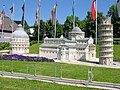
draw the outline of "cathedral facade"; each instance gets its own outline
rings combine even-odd
[[[72,61],[75,60],[90,61],[95,61],[96,59],[96,47],[93,43],[94,41],[92,37],[86,38],[85,37],[85,33],[78,27],[74,27],[72,31],[69,34],[69,39],[67,39],[62,36],[59,38],[50,38],[46,37],[44,40],[44,43],[40,45],[39,52],[40,50],[39,56],[44,57],[55,59],[62,60]]]

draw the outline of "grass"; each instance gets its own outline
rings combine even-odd
[[[39,45],[41,44],[36,43],[38,44],[32,44],[34,45],[30,46],[29,53],[32,54],[39,54]]]
[[[96,57],[99,58],[99,45],[97,45],[96,48]]]
[[[33,63],[35,62],[19,61],[13,61],[14,67],[14,72],[21,73],[33,74],[34,76],[34,66],[36,66],[36,73],[37,75],[50,76],[54,77],[55,75],[55,66],[56,68],[56,76],[59,77],[61,76],[60,71],[62,65],[62,77],[65,78],[70,78],[74,79],[87,80],[88,78],[88,69],[90,69],[90,67],[89,66],[77,65],[72,64],[58,63],[41,62]],[[120,85],[120,69],[112,69],[108,68],[94,67],[93,73],[94,75],[94,79],[92,80],[97,81],[104,82],[119,83]],[[0,71],[2,71],[2,62],[4,62],[4,71],[11,72],[12,62],[8,60],[0,60]]]
[[[97,89],[93,88],[95,89],[84,87],[71,86],[67,85],[62,85],[54,83],[55,84],[51,83],[47,83],[39,81],[34,80],[20,79],[6,78],[1,78],[0,76],[0,90],[99,90],[101,89]]]
[[[116,61],[120,61],[120,45],[114,45],[114,54],[113,52],[114,56],[114,60]]]

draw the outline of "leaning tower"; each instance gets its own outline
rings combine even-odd
[[[113,63],[113,25],[111,23],[111,17],[105,17],[104,20],[103,18],[99,27],[99,43],[100,47],[99,48],[99,52],[100,58],[99,59],[99,63],[105,65],[112,65]]]

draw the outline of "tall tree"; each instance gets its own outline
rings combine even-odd
[[[63,36],[63,25],[58,22],[58,21],[57,19],[56,26],[56,37],[59,38],[62,34]]]
[[[45,27],[45,22],[42,20],[40,20],[40,30],[39,37],[40,35],[40,40],[43,40],[44,36],[44,32],[46,28],[45,29],[46,25]],[[38,33],[37,20],[34,25],[34,30],[35,30],[33,34],[33,37],[36,41],[38,37]]]
[[[54,37],[54,26],[52,24],[51,19],[50,19],[46,21],[46,31],[45,32],[47,37],[52,38]]]
[[[49,38],[53,38],[54,36],[54,25],[51,23],[51,19],[50,19],[46,21],[46,34]],[[56,37],[59,38],[63,33],[63,25],[61,25],[58,21],[57,19],[56,21]]]
[[[68,38],[69,32],[72,31],[73,27],[73,17],[71,16],[67,16],[66,21],[65,20],[63,27],[64,35],[67,39]],[[80,26],[80,21],[78,17],[76,15],[75,17],[75,26]]]
[[[108,10],[107,16],[111,16],[113,27],[113,37],[116,38],[120,38],[120,18],[116,18],[116,12],[117,14],[116,10],[116,6],[114,5],[113,5],[109,8],[109,12]]]
[[[95,38],[95,27],[96,23],[95,25],[95,20],[92,20],[92,14],[89,10],[87,13],[87,15],[85,19],[86,25],[85,29],[86,28],[85,32],[85,36],[88,37],[93,36],[91,37]],[[97,20],[98,18],[97,22],[98,20],[98,26],[100,22],[103,17],[103,13],[101,12],[97,12]]]

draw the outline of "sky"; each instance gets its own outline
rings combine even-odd
[[[4,4],[5,6],[5,14],[10,17],[12,16],[10,12],[10,8],[14,2],[14,19],[17,20],[21,20],[22,16],[22,8],[23,2],[24,0],[0,0],[0,13],[2,10]],[[66,19],[66,17],[72,15],[72,6],[73,0],[58,0],[57,13],[57,19],[59,22],[59,23],[63,24]],[[38,0],[25,0],[25,20],[26,20],[29,26],[30,26],[34,25],[36,18],[36,12],[38,5]],[[79,17],[80,20],[86,19],[85,18],[87,14],[87,11],[91,11],[91,7],[92,3],[93,0],[75,0],[75,15]],[[51,19],[51,11],[56,1],[57,0],[41,0],[40,15],[40,19],[44,20],[45,21],[49,19],[50,17]],[[111,6],[116,3],[114,2],[117,0],[96,0],[98,1],[97,4],[98,8],[97,6],[99,12],[103,12],[103,15],[106,16],[107,12],[108,11],[110,6]]]

